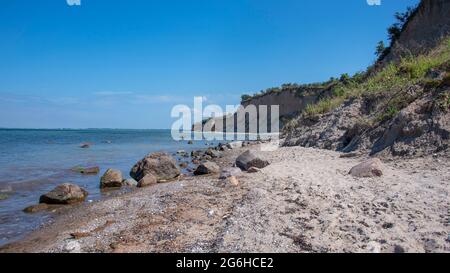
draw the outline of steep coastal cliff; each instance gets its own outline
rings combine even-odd
[[[400,22],[393,25],[389,30],[391,42],[375,65],[370,67],[365,71],[351,76],[344,74],[338,79],[331,79],[327,82],[305,85],[287,84],[277,88],[272,88],[252,96],[243,95],[242,106],[279,105],[284,146],[293,146],[314,147],[349,152],[358,152],[366,154],[382,154],[388,156],[416,156],[440,153],[448,154],[450,131],[450,68],[450,16],[450,0],[423,0],[417,7],[409,9],[407,13],[395,15]],[[227,124],[224,129],[228,131],[236,131],[236,127]],[[202,126],[197,126],[195,130],[200,130]],[[246,120],[247,124],[251,122],[256,120]]]

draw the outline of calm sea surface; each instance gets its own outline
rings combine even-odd
[[[189,146],[186,141],[177,142],[172,139],[170,130],[26,130],[0,129],[0,245],[19,239],[25,234],[38,227],[49,217],[48,213],[41,213],[32,215],[23,213],[22,209],[30,205],[37,204],[40,195],[47,192],[60,183],[69,182],[83,186],[90,194],[87,199],[93,201],[101,199],[105,195],[98,190],[100,177],[109,167],[121,170],[125,178],[129,178],[129,171],[134,164],[150,152],[163,151],[174,153],[180,149],[188,151],[207,147],[204,141],[198,141]],[[87,176],[70,171],[74,166],[99,166],[101,170],[99,175]],[[93,143],[89,149],[82,149],[78,147],[83,143]]]

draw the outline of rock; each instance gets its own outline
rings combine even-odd
[[[91,144],[88,143],[84,143],[80,145],[80,149],[81,148],[85,149],[90,148]]]
[[[234,176],[230,176],[228,179],[229,184],[236,187],[239,186],[239,182],[237,178]]]
[[[187,168],[189,164],[188,162],[182,162],[179,164],[180,168]]]
[[[146,175],[138,182],[137,187],[141,188],[146,187],[157,184],[158,183],[157,178],[153,175],[149,173],[149,174]]]
[[[270,164],[269,162],[260,158],[254,154],[249,150],[239,156],[236,160],[236,166],[246,171],[250,169],[251,167],[255,167],[260,169],[264,168]]]
[[[122,183],[123,179],[122,174],[120,171],[112,169],[108,169],[105,173],[101,178],[100,183],[100,188],[118,188],[122,186]]]
[[[399,245],[395,245],[394,247],[394,251],[392,252],[397,253],[405,253],[406,251],[403,247]]]
[[[11,185],[6,185],[4,186],[0,186],[0,193],[12,193],[13,191],[13,189]]]
[[[213,159],[210,155],[206,155],[206,153],[202,158],[202,160],[207,161],[209,161]]]
[[[201,150],[196,150],[198,151],[192,151],[191,153],[191,157],[197,157],[201,156],[202,152]]]
[[[340,158],[350,158],[357,157],[361,154],[355,152],[352,152],[348,153],[344,153],[340,155]]]
[[[138,182],[135,180],[131,178],[127,179],[125,179],[122,181],[122,185],[125,186],[134,187],[138,185]]]
[[[87,191],[77,185],[72,184],[68,183],[65,183],[58,186],[51,191],[41,196],[39,203],[52,204],[61,204],[65,205],[68,204],[72,204],[80,202],[83,202],[88,195]]]
[[[9,194],[5,193],[0,193],[0,201],[5,200],[9,198]]]
[[[242,172],[240,168],[234,167],[230,167],[232,168],[226,168],[222,170],[220,175],[219,179],[225,179],[232,176],[238,176],[242,174]]]
[[[179,155],[183,155],[187,154],[186,151],[182,150],[178,150],[177,153]]]
[[[383,175],[383,171],[384,167],[380,159],[376,158],[372,158],[354,167],[350,170],[349,174],[356,177],[379,177]]]
[[[196,159],[194,159],[193,158],[192,163],[196,165],[200,164],[200,160]]]
[[[169,155],[165,153],[155,153],[148,155],[137,163],[135,165],[130,172],[131,177],[138,181],[142,179],[145,175],[149,174],[153,174],[157,179],[159,181],[165,180],[165,181],[173,179],[179,176],[181,172],[179,168],[175,159]]]
[[[220,172],[220,168],[216,163],[207,161],[209,162],[207,162],[203,163],[198,166],[194,173],[196,175],[202,175],[219,173]]]
[[[227,148],[232,149],[241,148],[243,145],[242,146],[243,142],[241,141],[237,141],[235,142],[231,142],[227,144]]]
[[[98,167],[86,167],[88,168],[80,167],[76,167],[72,168],[72,171],[87,175],[95,175],[99,173],[100,172],[100,168]]]
[[[207,155],[211,157],[212,158],[218,158],[222,157],[222,153],[211,148],[210,148],[204,153]]]
[[[80,243],[74,240],[72,240],[68,242],[67,243],[64,247],[64,251],[66,252],[73,253],[80,253],[81,251],[81,247]]]
[[[47,204],[43,203],[35,205],[34,205],[27,207],[24,209],[22,210],[26,213],[35,213],[43,211],[48,209],[50,207]]]
[[[259,168],[254,167],[250,167],[247,172],[250,173],[257,173],[261,171]]]
[[[193,145],[194,144],[192,140],[189,140],[187,144],[189,145]]]
[[[366,251],[369,253],[381,253],[381,246],[378,242],[372,241],[367,244]]]

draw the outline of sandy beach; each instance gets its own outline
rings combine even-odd
[[[362,157],[342,158],[340,153],[332,151],[298,147],[281,148],[272,152],[261,152],[258,144],[247,147],[226,151],[221,159],[214,160],[222,167],[232,167],[237,156],[249,149],[271,163],[258,173],[244,173],[238,177],[239,187],[218,179],[218,175],[183,177],[175,181],[156,185],[97,202],[65,208],[56,212],[51,222],[19,241],[0,248],[0,252],[191,252],[400,252],[450,252],[449,202],[450,182],[450,162],[444,158],[427,157],[414,159],[383,160],[385,167],[383,176],[374,178],[356,178],[347,174],[351,168],[366,159]]]

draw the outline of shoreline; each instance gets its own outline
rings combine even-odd
[[[349,169],[363,161],[363,157],[341,158],[338,152],[297,147],[285,147],[272,152],[260,152],[258,144],[223,152],[223,158],[212,160],[222,167],[231,167],[237,156],[246,150],[251,150],[269,160],[271,164],[257,173],[242,173],[237,187],[225,184],[215,175],[183,177],[171,182],[159,184],[95,202],[66,208],[56,215],[53,221],[16,242],[0,247],[1,252],[217,252],[450,252],[448,218],[450,179],[448,172],[450,165],[447,161],[432,158],[404,159],[397,158],[385,163],[387,172],[380,178],[355,178],[348,175]]]

